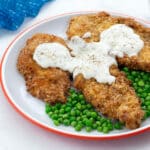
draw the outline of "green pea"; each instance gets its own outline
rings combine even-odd
[[[70,107],[66,107],[65,112],[70,112],[71,110],[71,108]]]
[[[93,129],[96,129],[97,128],[97,124],[95,122],[92,126]]]
[[[74,100],[72,101],[72,105],[74,105],[78,102],[75,100]]]
[[[145,99],[147,97],[147,93],[144,88],[143,92],[139,93],[141,96],[141,97]],[[137,93],[138,93],[138,92],[137,91]]]
[[[144,86],[144,83],[141,79],[138,83],[139,86]]]
[[[136,76],[137,76],[137,72],[136,71],[132,71],[131,74],[131,75]]]
[[[76,110],[76,114],[77,116],[80,115],[80,111],[78,110]]]
[[[72,93],[71,97],[72,99],[76,99],[77,101],[77,97],[78,97],[76,93]]]
[[[110,129],[108,130],[113,130],[113,125],[111,123],[106,126]]]
[[[125,67],[122,69],[126,72],[128,72],[130,70],[126,67]]]
[[[53,112],[50,111],[48,114],[48,115],[51,119]]]
[[[122,129],[122,126],[120,122],[118,122],[114,124],[114,128],[117,129]]]
[[[55,120],[53,121],[56,126],[59,126],[60,124],[58,120]]]
[[[102,128],[103,133],[108,133],[109,132],[109,128],[106,126]]]
[[[84,97],[81,93],[79,96],[80,101],[81,100],[85,99],[84,98]]]
[[[58,109],[60,109],[61,105],[61,103],[58,103],[54,106]]]
[[[71,126],[75,127],[77,124],[77,122],[76,121],[72,121],[71,124]]]
[[[52,114],[51,118],[54,120],[58,119],[58,115],[56,114]]]
[[[77,131],[81,131],[82,127],[80,124],[77,124],[75,127],[76,132]]]
[[[96,121],[97,126],[100,126],[102,123],[100,121]]]
[[[71,121],[71,122],[76,120],[76,117],[72,116],[68,119]]]
[[[96,118],[97,117],[97,113],[95,112],[91,112],[91,115],[90,113],[91,117]]]
[[[150,112],[150,105],[148,105],[147,108]]]
[[[63,123],[65,126],[69,126],[70,125],[70,121],[68,119],[64,119]]]
[[[90,126],[91,128],[93,121],[89,120],[88,118],[85,123],[87,125],[85,126]]]
[[[88,118],[84,118],[82,121],[85,126],[87,121],[88,119]]]
[[[92,105],[91,104],[87,104],[86,106],[88,109],[92,108]]]
[[[97,129],[98,132],[102,132],[103,128],[100,126],[98,126]]]
[[[63,118],[58,118],[59,123],[63,123]]]
[[[60,106],[62,107],[60,108],[65,109],[66,105],[64,104]]]
[[[85,128],[87,132],[91,132],[92,130],[92,128],[91,127],[87,127]]]
[[[86,108],[83,112],[84,116],[85,115],[89,112],[88,111]]]
[[[90,117],[91,116],[91,112],[87,111],[86,114],[87,117]]]
[[[82,107],[83,106],[79,103],[76,104],[77,109],[79,109],[79,111]]]
[[[144,99],[150,101],[150,96],[149,95]]]
[[[58,111],[62,114],[66,113],[65,112],[64,108],[62,108]]]
[[[46,105],[45,112],[48,113],[51,111],[51,107],[47,106]]]
[[[54,113],[57,114],[59,113],[59,110],[55,110]]]
[[[79,115],[76,119],[77,121],[81,121],[82,119]]]
[[[65,114],[61,117],[64,118],[68,118],[70,116],[67,114]]]

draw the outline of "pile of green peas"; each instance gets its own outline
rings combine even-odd
[[[76,131],[80,131],[83,129],[84,129],[88,132],[93,131],[91,130],[96,130],[99,132],[107,133],[112,130],[115,129],[122,129],[123,125],[119,122],[117,122],[113,123],[113,121],[109,119],[102,116],[97,112],[95,110],[92,106],[92,105],[86,102],[84,97],[83,94],[80,93],[73,89],[70,89],[69,96],[67,99],[67,103],[63,104],[58,103],[54,105],[53,106],[47,103],[46,105],[46,109],[45,110],[48,115],[53,121],[53,123],[57,126],[61,125],[62,124],[66,126],[72,126]]]
[[[84,129],[88,132],[90,132],[94,130],[96,130],[99,132],[107,133],[115,129],[122,129],[124,125],[121,123],[117,121],[110,120],[110,119],[100,115],[93,107],[92,105],[85,101],[84,95],[73,89],[70,89],[68,99],[67,97],[67,102],[64,104],[58,103],[54,105],[50,105],[49,103],[46,103],[45,110],[48,115],[56,126],[62,125],[67,126],[72,126],[76,131],[80,131]],[[128,79],[131,80],[133,88],[135,89],[135,91],[140,98],[142,103],[141,104],[142,109],[145,111],[145,115],[143,119],[149,118],[150,114],[150,73],[139,71],[131,70],[126,67],[125,67],[120,70],[124,71]]]
[[[129,69],[126,67],[125,66],[122,70],[124,71],[128,79],[131,80],[133,88],[134,88],[136,93],[137,93],[138,97],[140,98],[142,103],[141,104],[142,109],[146,112],[145,113],[144,119],[148,118],[150,115],[150,73],[142,71],[137,71]]]

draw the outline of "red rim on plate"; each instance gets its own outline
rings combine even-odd
[[[3,92],[5,96],[8,101],[15,109],[18,112],[24,117],[31,122],[36,125],[49,131],[60,134],[64,136],[70,137],[73,138],[83,139],[90,140],[103,140],[110,139],[108,140],[123,138],[136,135],[144,132],[150,130],[150,127],[147,127],[143,128],[143,129],[128,133],[124,133],[120,135],[116,134],[118,135],[103,136],[101,137],[95,136],[87,136],[68,133],[54,129],[43,124],[29,116],[20,109],[13,101],[9,96],[6,89],[3,81],[2,72],[3,63],[5,59],[5,57],[9,49],[12,45],[21,35],[27,31],[31,30],[32,29],[38,25],[39,25],[50,20],[57,19],[55,18],[62,17],[68,15],[75,14],[73,15],[77,14],[96,13],[100,11],[79,11],[81,12],[76,12],[66,13],[54,16],[43,20],[38,22],[27,28],[18,34],[14,39],[9,45],[5,51],[2,57],[0,68],[0,78],[2,89]],[[140,19],[126,15],[118,13],[110,12],[108,13],[113,14],[119,16],[129,17],[137,20],[147,24],[150,24],[150,22]]]

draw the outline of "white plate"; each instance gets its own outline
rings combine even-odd
[[[129,129],[117,130],[113,131],[107,134],[100,133],[96,131],[95,131],[88,133],[86,131],[76,132],[72,127],[68,127],[62,126],[56,127],[45,113],[45,103],[31,96],[26,90],[25,82],[23,78],[19,73],[17,70],[16,65],[17,58],[20,51],[24,46],[27,39],[31,37],[33,34],[41,32],[44,33],[54,34],[63,38],[66,38],[66,31],[70,18],[70,17],[81,14],[94,13],[96,12],[76,12],[78,13],[73,13],[65,14],[46,19],[30,27],[19,34],[12,42],[7,49],[2,59],[1,68],[1,80],[3,92],[4,92],[7,99],[18,112],[37,125],[46,129],[49,131],[53,131],[57,133],[60,133],[64,135],[68,135],[71,137],[76,137],[88,139],[110,139],[122,137],[126,137],[130,135],[134,135],[150,129],[150,118],[145,121],[142,123],[140,128],[133,130],[127,130]],[[146,23],[146,22],[138,19],[138,21],[145,25],[150,27],[150,23]],[[125,17],[126,15],[119,14],[115,13],[111,13],[112,15],[117,16],[123,16]]]

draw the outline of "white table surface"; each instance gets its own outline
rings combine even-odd
[[[10,105],[7,101],[3,94],[0,88],[0,150],[61,150],[105,150],[110,150],[108,149],[115,150],[146,150],[150,149],[150,132],[148,132],[132,137],[125,139],[116,140],[110,141],[89,141],[69,138],[58,135],[47,131],[32,124],[26,120],[15,111]],[[55,0],[52,2],[46,4],[41,10],[39,14],[36,18],[32,19],[26,19],[24,23],[18,31],[13,32],[4,30],[0,30],[0,59],[3,53],[10,42],[21,30],[29,26],[42,19],[55,15],[67,12],[88,10],[100,10],[98,11],[104,10],[123,13],[150,21],[150,5],[147,0]]]

